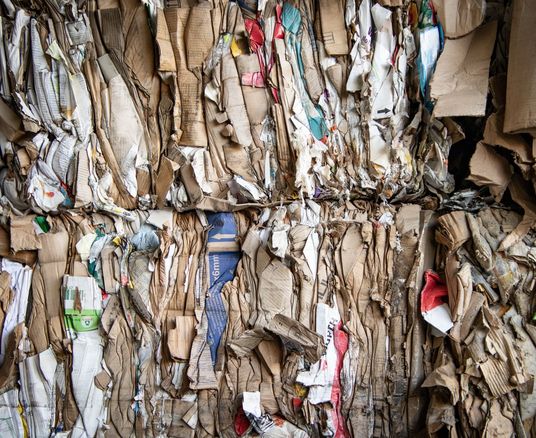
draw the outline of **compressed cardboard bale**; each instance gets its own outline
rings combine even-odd
[[[536,397],[532,388],[536,365],[535,301],[536,217],[533,139],[531,135],[530,24],[533,17],[527,2],[441,1],[404,2],[399,0],[218,2],[214,0],[170,0],[157,5],[130,0],[102,0],[64,4],[5,2],[0,13],[0,394],[0,435],[236,437],[250,435],[280,438],[437,435],[463,436],[531,436],[535,426]]]

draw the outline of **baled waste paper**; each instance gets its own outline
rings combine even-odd
[[[536,329],[535,132],[536,8],[527,0],[1,0],[0,7],[0,431],[1,437],[264,437],[268,438],[429,436],[470,437],[536,437]]]

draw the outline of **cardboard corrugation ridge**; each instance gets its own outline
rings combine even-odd
[[[433,436],[468,437],[536,437],[534,378],[536,371],[536,232],[533,71],[535,14],[529,0],[239,0],[115,0],[61,1],[3,0],[0,11],[0,436],[60,437],[263,437],[267,438]]]

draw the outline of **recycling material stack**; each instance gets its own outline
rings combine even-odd
[[[264,437],[268,438],[429,436],[472,437],[536,437],[536,141],[536,6],[529,0],[1,0],[0,7],[0,437]]]

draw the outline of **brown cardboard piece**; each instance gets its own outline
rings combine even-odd
[[[226,125],[223,131],[225,136],[230,137],[231,140],[243,146],[248,147],[253,143],[249,121],[235,61],[231,54],[228,53],[222,57],[221,66],[222,94],[222,103],[225,114],[222,114],[222,124],[228,118],[230,125]]]
[[[533,33],[536,26],[536,9],[532,0],[514,0],[512,10],[512,22],[511,26],[508,59],[507,90],[504,125],[504,132],[512,133],[517,132],[529,132],[534,133],[536,129],[536,112],[534,108],[536,104],[536,87],[532,78],[536,77],[536,46],[533,42]]]
[[[437,100],[433,111],[436,117],[460,116],[484,116],[487,95],[490,60],[495,43],[495,39],[497,28],[497,22],[489,22],[464,37],[454,40],[446,40],[444,49],[439,59],[430,85],[432,98]]]
[[[46,313],[44,316],[47,321],[48,334],[50,342],[56,354],[61,354],[63,350],[62,344],[65,337],[63,322],[63,315],[61,295],[59,292],[61,288],[61,283],[67,267],[69,240],[69,233],[64,229],[57,232],[51,231],[41,236],[42,249],[38,251],[40,264],[34,273],[32,280],[32,289],[37,289],[43,294]]]
[[[151,259],[149,253],[145,251],[135,251],[130,254],[128,261],[128,266],[131,283],[128,288],[129,296],[132,304],[140,316],[147,322],[152,322],[154,315],[154,311],[151,305],[150,298],[150,285],[152,277],[152,273],[149,269],[149,264]]]
[[[159,169],[156,180],[156,186],[157,204],[159,208],[163,208],[166,200],[166,196],[178,170],[179,171],[180,165],[174,161],[169,159],[166,157],[162,157],[162,160],[160,164]]]
[[[513,172],[508,161],[494,150],[493,147],[487,145],[482,142],[478,142],[475,152],[471,158],[470,165],[470,174],[467,179],[473,182],[479,186],[488,186],[496,201],[500,201],[510,182]]]
[[[259,317],[255,323],[256,326],[265,327],[275,315],[280,313],[286,316],[291,316],[292,303],[293,279],[292,272],[279,259],[275,258],[270,261],[265,265],[261,260],[261,256],[269,257],[264,251],[263,249],[259,249],[257,260],[257,275],[259,279],[258,290],[258,307]]]
[[[10,141],[15,141],[21,138],[24,134],[21,118],[0,98],[0,130],[6,137]]]
[[[11,227],[10,231],[11,243],[11,250],[15,252],[23,250],[32,250],[41,249],[41,241],[35,230],[36,224],[34,224],[35,215],[29,215],[25,216],[12,216],[10,221]]]
[[[188,69],[188,62],[186,38],[191,44],[193,40],[188,35],[192,30],[188,25],[188,20],[191,12],[191,8],[166,8],[165,15],[177,66],[178,82],[178,89],[174,100],[180,100],[181,110],[181,125],[182,135],[179,140],[181,144],[198,147],[207,145],[207,137],[202,102],[202,85],[200,79]],[[202,26],[194,31],[204,31],[207,38],[213,34],[210,26]],[[198,35],[198,40],[202,39],[203,35]],[[195,8],[204,9],[200,5]],[[210,9],[207,14],[210,18]]]
[[[423,387],[431,387],[440,386],[448,390],[450,397],[450,402],[454,405],[459,401],[460,393],[460,386],[457,378],[456,377],[456,367],[452,358],[446,355],[442,355],[441,360],[442,363],[433,370],[422,384]]]
[[[289,350],[303,354],[306,359],[311,363],[317,362],[325,351],[324,342],[322,336],[306,328],[302,323],[280,314],[276,314],[270,321],[267,327],[267,330],[278,336]]]
[[[209,24],[211,21],[211,15],[212,7],[210,1],[202,0],[195,7],[191,8],[186,27],[184,31],[187,60],[187,68],[191,71],[199,74],[205,60],[213,46],[214,42],[214,37],[211,26]]]
[[[0,228],[0,257],[4,257],[11,260],[30,265],[34,264],[37,258],[37,251],[23,251],[15,252],[11,251],[10,246],[11,241],[9,232],[5,230],[1,225]]]
[[[195,330],[196,320],[194,316],[175,316],[175,328],[170,330],[168,333],[168,348],[173,359],[178,360],[189,360],[191,348],[195,335]]]
[[[344,19],[344,3],[339,0],[320,0],[319,4],[320,10],[320,16],[324,46],[327,53],[331,56],[347,55],[349,53],[349,49],[345,24]]]
[[[524,209],[524,217],[515,228],[500,244],[498,250],[503,251],[519,240],[523,238],[536,223],[536,203],[534,200],[534,195],[530,186],[527,186],[523,179],[518,175],[514,175],[508,187],[513,200]]]
[[[467,35],[478,27],[484,21],[486,1],[484,0],[431,0],[436,10],[446,38],[458,38]]]
[[[109,340],[105,349],[104,356],[104,360],[107,368],[111,374],[112,385],[111,396],[109,403],[109,416],[108,423],[110,426],[110,432],[118,436],[130,436],[134,430],[134,413],[132,409],[132,403],[135,393],[135,367],[133,361],[134,353],[131,332],[124,317],[121,313],[112,323],[108,333]]]
[[[156,39],[158,50],[158,69],[161,71],[177,72],[177,68],[169,31],[163,9],[157,7],[156,20],[157,30],[156,35]]]
[[[437,219],[438,225],[435,233],[437,242],[446,246],[451,251],[455,251],[462,245],[471,238],[471,236],[464,211],[454,211],[441,216]]]
[[[523,136],[519,134],[508,134],[503,132],[501,127],[503,124],[504,118],[502,114],[495,113],[488,117],[485,128],[483,142],[489,145],[498,146],[507,149],[513,153],[515,162],[520,168],[524,176],[529,176],[533,161],[531,146],[527,142]]]

